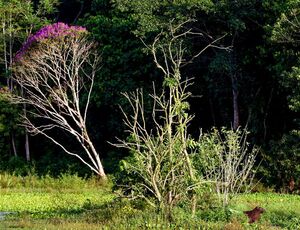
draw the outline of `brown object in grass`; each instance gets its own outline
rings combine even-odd
[[[258,207],[256,207],[252,210],[248,211],[244,211],[244,213],[248,216],[249,220],[249,222],[250,224],[255,222],[255,221],[259,220],[260,216],[260,214],[265,212],[265,209],[262,208],[257,206]]]
[[[290,192],[293,192],[295,187],[295,182],[293,177],[291,177],[289,182],[289,186],[288,187]]]

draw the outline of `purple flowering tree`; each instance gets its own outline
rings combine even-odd
[[[93,171],[98,174],[101,178],[105,179],[106,177],[100,157],[93,144],[88,134],[86,125],[87,117],[87,113],[94,81],[95,74],[99,67],[100,57],[95,51],[95,44],[87,39],[88,32],[85,28],[77,26],[72,26],[62,23],[57,23],[43,27],[35,34],[29,37],[27,41],[16,55],[13,69],[14,73],[13,77],[15,81],[22,89],[23,93],[16,93],[15,98],[16,102],[26,104],[31,108],[24,117],[24,125],[32,135],[42,134],[59,146],[67,153],[78,158]],[[61,141],[61,140],[51,134],[51,129],[58,129],[74,137],[82,147],[81,153],[76,153],[66,148]],[[84,103],[82,105],[82,92],[86,90]]]

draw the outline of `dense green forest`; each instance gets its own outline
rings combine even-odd
[[[116,148],[117,138],[130,141],[134,137],[126,132],[122,110],[127,114],[131,111],[130,105],[122,93],[130,93],[141,87],[145,96],[145,118],[155,128],[155,122],[151,121],[151,98],[146,96],[153,91],[153,82],[158,95],[171,84],[154,62],[151,50],[147,49],[160,34],[159,47],[164,47],[172,36],[171,29],[181,25],[182,31],[189,31],[191,36],[182,36],[181,43],[184,47],[184,61],[190,61],[180,67],[181,79],[192,79],[193,83],[188,89],[191,94],[184,105],[189,107],[189,114],[194,117],[187,127],[190,139],[197,140],[201,132],[206,133],[224,127],[235,130],[246,128],[249,132],[247,139],[250,145],[259,147],[256,162],[259,167],[255,178],[266,186],[286,192],[291,181],[295,182],[295,190],[300,190],[300,66],[299,46],[300,42],[300,0],[294,0],[161,0],[51,0],[0,0],[0,74],[0,170],[25,175],[33,172],[39,175],[49,174],[56,176],[68,172],[84,176],[92,175],[93,171],[76,157],[70,155],[44,135],[34,135],[24,128],[24,117],[34,108],[14,102],[10,95],[21,91],[22,84],[18,84],[15,68],[16,56],[30,37],[46,25],[61,22],[69,25],[72,31],[76,28],[85,28],[88,32],[88,39],[95,42],[91,50],[96,52],[94,57],[101,57],[100,64],[95,73],[91,95],[87,89],[80,100],[83,104],[90,99],[84,131],[88,131],[93,147],[86,147],[87,151],[96,148],[106,173],[120,176],[121,164],[131,153],[123,148]],[[64,131],[54,129],[50,131],[53,137],[58,138],[64,147],[79,156],[85,151],[73,136]],[[40,55],[29,53],[28,59],[35,61],[34,57],[39,61]],[[157,52],[158,61],[164,61],[164,52]],[[94,73],[92,66],[83,66],[84,71]],[[43,124],[38,118],[34,121]]]

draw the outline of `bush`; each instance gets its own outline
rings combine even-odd
[[[0,162],[0,170],[15,174],[16,175],[25,176],[31,174],[35,171],[34,167],[34,163],[30,163],[25,160],[24,158],[18,157],[10,157],[7,161],[3,159]]]
[[[229,198],[242,191],[248,191],[252,184],[252,182],[255,173],[254,168],[255,159],[258,151],[256,148],[250,148],[249,143],[247,141],[247,136],[248,132],[239,128],[236,130],[229,130],[222,128],[220,132],[215,128],[209,133],[207,133],[200,136],[199,141],[193,143],[196,154],[193,155],[193,164],[198,170],[198,174],[207,180],[211,182],[224,206],[229,205]]]
[[[296,131],[296,130],[284,135],[279,141],[272,141],[270,144],[271,147],[268,153],[263,154],[263,167],[260,173],[264,176],[264,180],[267,184],[272,185],[276,185],[276,190],[279,190],[283,192],[292,192],[297,189],[297,184],[299,188],[300,182],[300,141],[299,143],[300,131]],[[295,184],[294,189],[289,188],[289,181],[294,180]]]

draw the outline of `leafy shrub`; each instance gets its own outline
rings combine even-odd
[[[1,171],[6,171],[13,174],[18,175],[25,176],[31,174],[35,171],[34,166],[34,164],[32,163],[27,162],[24,158],[18,157],[10,157],[8,160],[4,160],[4,159],[0,161],[0,165]]]
[[[0,150],[1,154],[0,161],[6,157],[10,155],[11,148],[12,148],[11,144],[7,144],[12,142],[12,137],[14,137],[15,145],[17,151],[18,147],[17,137],[24,132],[24,129],[18,125],[20,123],[20,119],[21,107],[11,103],[11,93],[8,87],[2,87],[0,84]]]
[[[254,146],[252,149],[247,140],[247,136],[248,132],[239,128],[236,130],[229,130],[222,128],[220,132],[214,128],[211,132],[201,135],[198,141],[192,141],[192,144],[195,150],[196,154],[193,154],[193,164],[198,170],[198,174],[207,180],[211,182],[224,206],[228,206],[230,197],[240,192],[247,191],[252,184],[255,172],[254,169],[255,159],[258,151]]]
[[[68,155],[64,154],[60,151],[54,154],[49,151],[43,154],[40,159],[35,162],[36,173],[37,171],[38,175],[49,175],[53,177],[58,177],[63,174],[77,174],[82,177],[86,176],[90,176],[92,175],[91,171],[87,168],[82,166],[78,160]]]
[[[295,181],[296,186],[300,184],[300,141],[299,143],[300,132],[296,130],[284,135],[278,142],[273,141],[270,143],[271,147],[269,153],[265,153],[263,156],[264,163],[263,166],[264,166],[260,172],[264,177],[264,181],[268,184],[275,185],[277,190],[285,191],[289,191],[288,187],[289,181],[293,178]]]

